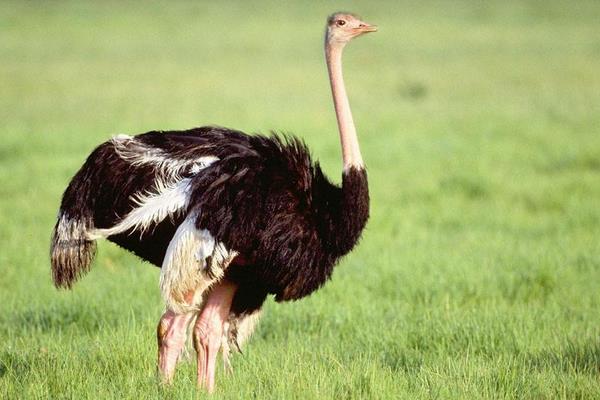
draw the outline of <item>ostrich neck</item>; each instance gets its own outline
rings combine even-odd
[[[342,150],[344,173],[352,167],[363,169],[363,162],[360,150],[356,131],[344,83],[342,71],[342,57],[343,45],[326,43],[325,53],[328,70],[339,131]]]

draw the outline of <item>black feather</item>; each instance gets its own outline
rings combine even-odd
[[[201,157],[214,156],[220,159],[191,177],[191,195],[188,209],[163,221],[144,234],[128,232],[107,238],[155,265],[160,266],[168,245],[177,227],[188,213],[197,213],[196,228],[206,229],[228,248],[239,252],[247,262],[244,266],[232,266],[225,276],[240,285],[232,306],[236,313],[259,309],[268,293],[274,294],[277,301],[299,299],[313,292],[328,280],[337,261],[355,246],[368,219],[369,201],[366,170],[351,168],[342,175],[342,188],[333,184],[324,176],[318,163],[313,163],[306,145],[295,136],[264,135],[247,135],[238,131],[215,127],[202,127],[186,131],[150,132],[135,137],[135,142],[157,150],[174,160],[193,160]],[[154,165],[134,165],[119,156],[112,141],[99,145],[71,182],[63,197],[61,211],[87,221],[87,227],[108,228],[116,224],[135,207],[131,196],[152,189],[159,172]],[[70,271],[68,276],[56,282],[68,287],[80,274]],[[60,276],[61,266],[57,263],[55,276]]]

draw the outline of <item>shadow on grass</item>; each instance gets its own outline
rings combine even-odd
[[[419,373],[424,363],[422,352],[412,349],[400,349],[392,347],[380,357],[380,361],[394,372],[401,372],[408,375],[415,375]]]
[[[539,168],[540,171],[544,173],[551,174],[569,172],[591,172],[596,173],[600,172],[600,159],[597,154],[579,154],[575,155],[565,156],[547,163]]]
[[[531,371],[546,371],[550,370],[559,373],[589,375],[596,378],[600,373],[600,341],[592,342],[578,343],[570,340],[556,351],[548,350],[529,355],[526,360],[521,360],[523,368]],[[393,371],[411,375],[419,374],[424,363],[424,352],[413,349],[390,346],[382,355],[380,361]],[[513,357],[519,360],[516,349]],[[494,359],[494,355],[488,355],[488,358]]]
[[[98,331],[106,322],[107,315],[103,315],[99,319],[99,313],[95,310],[88,307],[74,308],[49,307],[40,309],[26,310],[12,314],[5,315],[0,318],[0,333],[7,335],[12,335],[16,334],[20,336],[31,333],[39,333],[58,332],[71,327],[87,333]],[[113,322],[118,325],[118,320]]]
[[[539,370],[550,369],[568,373],[587,374],[597,376],[600,372],[600,340],[596,342],[580,343],[575,343],[569,340],[562,349],[558,351],[545,351],[532,357],[532,367]]]
[[[26,355],[20,354],[20,355],[10,351],[3,351],[0,355],[0,379],[10,372],[13,376],[21,377],[25,376],[31,369],[32,360]]]

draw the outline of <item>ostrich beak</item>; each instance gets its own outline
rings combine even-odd
[[[378,28],[376,25],[372,25],[365,22],[361,22],[358,28],[356,28],[361,34],[364,33],[375,32],[379,29]]]

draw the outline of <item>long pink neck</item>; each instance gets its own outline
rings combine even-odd
[[[325,51],[327,64],[335,108],[341,143],[344,171],[346,171],[351,167],[355,167],[360,169],[364,168],[356,131],[351,112],[349,101],[347,96],[343,79],[342,68],[342,57],[343,45],[326,42]]]

